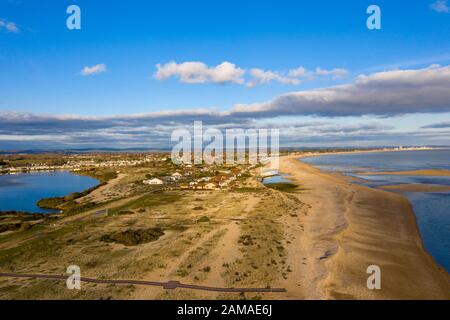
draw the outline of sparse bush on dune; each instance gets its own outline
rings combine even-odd
[[[129,210],[121,210],[123,211],[119,211],[118,214],[121,215],[125,215],[134,214],[134,212]]]
[[[144,230],[140,229],[141,230],[128,230],[121,232],[116,232],[109,234],[103,235],[100,239],[100,241],[111,243],[111,242],[118,243],[128,246],[133,246],[150,242],[158,240],[164,233],[162,229],[158,228],[152,228]]]
[[[280,191],[287,192],[292,192],[296,190],[297,189],[297,185],[287,182],[282,182],[280,183],[274,183],[266,184],[267,187]]]
[[[197,220],[197,224],[198,223],[210,222],[210,220],[207,216],[203,216],[201,217]]]

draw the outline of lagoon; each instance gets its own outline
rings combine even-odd
[[[36,204],[41,198],[58,197],[63,196],[75,192],[80,192],[95,186],[100,182],[90,177],[77,175],[67,171],[56,171],[54,172],[47,172],[25,173],[10,175],[0,175],[0,211],[23,211],[35,213],[51,213],[55,211],[39,208]]]

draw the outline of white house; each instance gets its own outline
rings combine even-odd
[[[176,172],[173,174],[172,173],[172,178],[176,179],[177,180],[181,178],[182,176],[180,173]]]
[[[162,179],[155,178],[148,180],[144,180],[143,183],[149,185],[161,185],[165,183],[161,180]]]
[[[217,189],[217,187],[215,183],[210,183],[212,182],[205,184],[203,188],[207,190],[213,190]]]
[[[225,182],[219,182],[219,186],[222,188],[223,188],[228,186],[228,182],[224,181]]]

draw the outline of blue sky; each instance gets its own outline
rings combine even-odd
[[[32,113],[33,117],[73,115],[103,117],[200,109],[228,112],[238,105],[263,104],[287,93],[333,87],[337,85],[354,83],[358,76],[393,70],[421,70],[435,63],[444,67],[450,64],[450,15],[447,1],[424,0],[416,1],[232,1],[126,1],[0,0],[0,113],[9,126],[12,112],[16,118],[25,113]],[[258,122],[264,122],[268,117],[273,123],[298,122],[316,122],[345,126],[371,123],[405,132],[450,119],[448,111],[440,100],[433,109],[396,112],[349,114],[330,117],[330,113],[292,112],[258,116]],[[195,62],[203,64],[208,79],[198,78],[192,84],[179,78],[187,67],[184,62]],[[366,7],[376,3],[382,11],[382,30],[369,30],[366,26]],[[66,26],[66,7],[75,3],[81,8],[82,30],[68,30]],[[244,74],[216,81],[214,77],[222,77],[215,68],[225,62],[232,64],[233,70]],[[22,145],[18,138],[3,132],[0,136],[0,147],[9,148]],[[158,63],[163,67],[172,60],[176,68],[162,77],[155,77]],[[288,72],[301,67],[306,70],[293,84]],[[253,68],[265,73],[265,82],[252,74]],[[25,140],[37,143],[40,139],[28,132]],[[83,75],[82,69],[95,71],[96,66],[105,71]],[[372,143],[387,143],[391,140],[383,138]],[[449,137],[439,133],[441,139],[434,139],[441,142]],[[436,70],[437,76],[447,70]]]

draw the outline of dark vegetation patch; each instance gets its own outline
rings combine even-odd
[[[239,237],[238,243],[239,243],[245,246],[249,246],[254,245],[253,237],[250,235],[243,235]]]
[[[209,266],[205,266],[202,270],[202,271],[207,273],[211,271],[211,267]]]
[[[100,239],[101,241],[109,243],[113,242],[122,244],[126,246],[135,246],[141,244],[147,243],[158,240],[164,233],[161,228],[149,228],[151,229],[128,230],[121,232],[116,232],[109,234],[103,235]]]
[[[37,203],[38,206],[43,209],[56,209],[60,206],[65,203],[64,197],[55,197],[51,198],[47,198],[39,200]]]
[[[274,183],[266,184],[267,187],[270,188],[280,191],[287,192],[292,192],[296,191],[298,186],[292,183],[286,182],[282,182],[278,183]]]
[[[15,231],[20,229],[22,225],[21,223],[13,223],[9,224],[1,224],[0,227],[0,233],[2,233],[8,231]]]
[[[207,216],[204,216],[200,217],[197,221],[197,223],[201,223],[210,222],[210,220]]]
[[[0,220],[1,220],[13,217],[16,218],[18,217],[22,220],[26,221],[39,220],[45,218],[57,218],[54,216],[49,214],[31,213],[19,211],[0,211]]]
[[[130,210],[122,210],[124,211],[119,211],[118,214],[121,215],[127,215],[134,214],[134,212]]]
[[[0,233],[8,231],[27,230],[38,224],[48,221],[53,221],[59,218],[58,216],[50,214],[32,214],[24,212],[10,211],[0,212]]]

